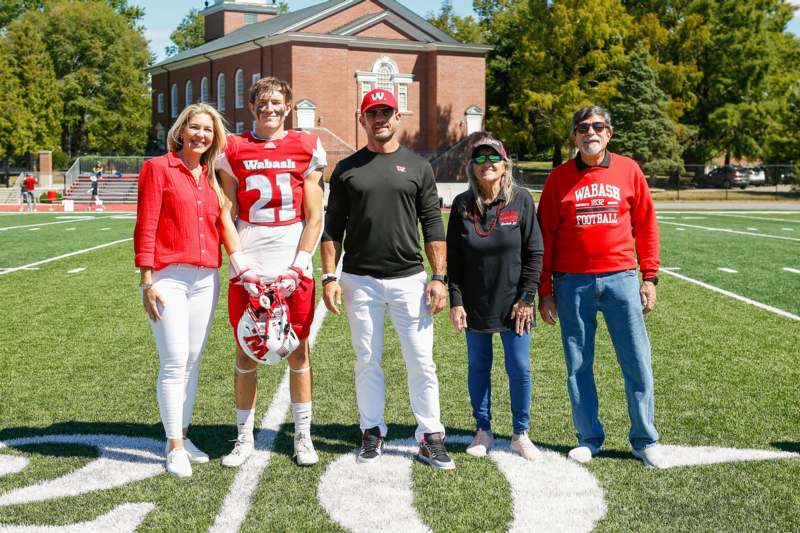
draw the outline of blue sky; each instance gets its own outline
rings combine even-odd
[[[150,41],[150,48],[160,59],[164,59],[164,48],[171,44],[169,37],[184,16],[193,8],[204,9],[204,0],[171,0],[167,2],[163,0],[129,0],[129,4],[141,6],[145,9],[145,16],[143,20],[146,38]],[[437,0],[398,0],[404,5],[422,16],[426,16],[430,12],[438,12],[441,2]],[[453,0],[453,6],[457,14],[464,16],[474,14],[472,7],[472,0]],[[287,0],[291,10],[295,10],[319,3],[322,0]],[[209,0],[209,4],[213,4],[213,0]]]
[[[141,6],[145,9],[145,16],[143,20],[146,38],[150,41],[150,48],[157,55],[159,60],[164,58],[164,48],[170,44],[169,36],[189,10],[193,8],[203,9],[204,5],[203,0],[171,0],[167,2],[163,0],[130,0],[130,4]],[[439,10],[441,2],[437,0],[398,0],[403,4],[422,16]],[[453,5],[456,13],[463,16],[473,14],[472,5],[472,0],[453,0]],[[287,0],[291,10],[299,9],[319,2],[322,0]],[[789,30],[800,36],[800,8],[789,25]],[[800,7],[800,0],[791,0],[795,5]]]

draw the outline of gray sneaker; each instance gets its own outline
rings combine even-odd
[[[295,433],[294,442],[294,451],[293,455],[297,465],[300,466],[310,466],[316,464],[319,460],[318,454],[316,452],[309,432],[299,431]]]
[[[425,433],[421,442],[417,456],[419,460],[430,465],[435,469],[444,470],[455,470],[456,467],[453,461],[449,456],[444,445],[444,434],[440,432],[435,433]]]
[[[357,463],[370,463],[378,460],[382,454],[384,444],[384,440],[381,435],[379,426],[375,426],[364,431],[362,439],[362,445],[357,457]]]

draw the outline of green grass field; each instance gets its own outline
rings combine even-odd
[[[132,237],[133,218],[105,213],[83,220],[58,218],[57,214],[13,214],[0,218],[0,531],[14,531],[13,525],[65,525],[92,521],[126,503],[150,503],[139,530],[206,531],[212,526],[238,474],[218,462],[235,437],[232,392],[232,342],[223,292],[202,367],[201,382],[190,437],[213,457],[210,465],[195,465],[193,478],[183,481],[161,473],[110,488],[37,501],[35,495],[11,504],[5,498],[37,483],[33,494],[43,493],[49,480],[71,475],[99,458],[97,448],[84,444],[46,444],[4,447],[8,440],[45,435],[107,434],[164,441],[154,391],[159,358],[140,302],[130,240],[48,262],[44,260]],[[659,284],[657,309],[647,318],[656,380],[656,422],[665,444],[800,452],[800,322],[664,273]],[[582,470],[598,481],[607,510],[595,529],[602,531],[800,531],[800,496],[796,489],[800,473],[800,458],[677,467],[665,470],[648,469],[631,457],[627,440],[628,425],[622,379],[608,337],[601,326],[595,367],[607,440],[602,454]],[[335,488],[340,480],[324,478],[325,472],[360,443],[353,379],[353,355],[346,318],[327,315],[317,336],[313,359],[315,387],[313,436],[322,460],[315,467],[300,469],[291,462],[292,423],[290,415],[276,435],[274,452],[244,509],[243,531],[343,531],[320,501],[323,478]],[[800,313],[800,213],[661,213],[662,265],[680,274],[796,316]],[[448,445],[459,468],[455,473],[436,472],[415,462],[410,467],[413,504],[420,521],[436,532],[506,531],[527,503],[511,504],[518,483],[534,484],[552,499],[540,511],[556,520],[578,514],[584,494],[558,493],[570,480],[539,469],[512,483],[492,461],[466,456],[463,443]],[[531,436],[536,444],[564,455],[574,443],[558,329],[539,324],[534,334],[534,379]],[[443,420],[451,437],[471,435],[474,429],[467,392],[465,342],[441,313],[436,320],[435,354],[439,372]],[[396,335],[387,327],[385,359],[389,440],[413,437],[415,423],[409,408],[404,369]],[[407,505],[398,500],[391,512],[371,501],[369,482],[359,494],[341,494],[366,524],[379,512],[386,530],[418,530],[395,521]],[[497,437],[510,438],[511,428],[507,384],[498,345],[494,377],[494,426]],[[258,422],[272,402],[286,367],[261,368]],[[374,482],[400,483],[395,476],[375,467]],[[110,529],[122,531],[128,522],[119,521]],[[24,470],[8,466],[27,459]]]

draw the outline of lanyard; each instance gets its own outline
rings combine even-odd
[[[500,201],[495,215],[487,231],[482,230],[478,220],[478,213],[477,208],[473,205],[473,222],[476,234],[481,237],[487,237],[493,232],[495,228],[501,212],[505,205],[504,201]]]

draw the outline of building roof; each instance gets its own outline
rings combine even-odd
[[[263,40],[271,40],[285,36],[289,40],[301,37],[297,34],[307,27],[328,17],[358,4],[364,0],[329,0],[324,2],[245,26],[219,38],[161,61],[148,69],[151,73],[181,67],[184,63],[231,48],[260,40],[264,44],[269,44]],[[343,26],[325,34],[305,33],[309,35],[326,36],[362,40],[349,34],[350,31],[359,30],[359,26],[367,27],[382,21],[391,23],[418,43],[460,48],[467,50],[486,51],[489,47],[461,43],[429,22],[395,0],[373,0],[387,9],[382,12],[371,13],[349,22]],[[391,44],[388,40],[374,39],[363,39],[371,41],[380,41]]]

